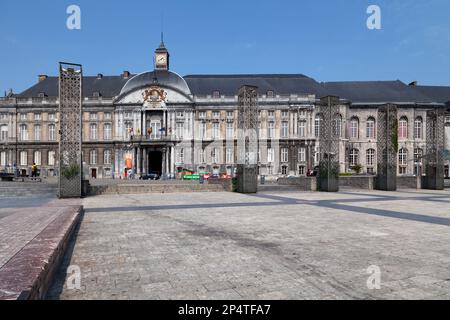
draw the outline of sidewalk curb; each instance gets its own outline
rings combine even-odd
[[[37,300],[44,299],[56,273],[61,263],[68,245],[79,222],[80,222],[84,212],[83,206],[76,205],[57,208],[60,212],[57,217],[40,233],[5,264],[0,270],[0,300]]]

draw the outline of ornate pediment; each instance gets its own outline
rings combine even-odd
[[[167,93],[163,89],[158,86],[153,85],[148,89],[147,89],[142,93],[143,101],[143,107],[147,109],[154,109],[165,108],[166,106]]]

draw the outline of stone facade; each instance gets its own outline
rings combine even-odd
[[[237,138],[238,82],[267,82],[279,77],[272,75],[236,78],[236,90],[231,92],[221,92],[219,83],[218,90],[207,94],[194,88],[195,84],[187,77],[183,78],[170,71],[168,64],[154,71],[132,76],[127,72],[113,79],[119,86],[105,95],[96,86],[103,81],[111,81],[100,75],[88,78],[85,83],[85,97],[83,103],[83,151],[84,175],[93,178],[123,178],[131,173],[136,177],[155,171],[168,177],[176,177],[178,173],[188,170],[193,172],[234,175],[237,163]],[[258,92],[259,124],[259,173],[269,180],[289,176],[305,176],[318,165],[319,157],[318,151],[321,120],[317,107],[321,93],[308,93],[308,88],[297,88],[279,93],[282,89],[267,90],[261,85]],[[58,98],[54,86],[58,79],[41,76],[38,84],[21,94],[0,99],[0,169],[11,169],[15,162],[23,174],[29,174],[33,161],[40,167],[42,176],[58,175]],[[339,107],[340,120],[339,124],[340,172],[352,172],[359,165],[364,173],[376,173],[377,161],[377,108],[386,103],[385,99],[375,103],[357,103],[341,96]],[[416,161],[425,150],[426,109],[435,106],[443,107],[443,103],[422,103],[414,101],[410,103],[397,103],[399,122],[399,175],[414,175],[417,171],[421,172],[421,160]],[[314,81],[308,77],[292,77],[293,81]],[[450,138],[450,117],[447,118],[446,136]],[[159,49],[158,54],[165,54],[163,43]],[[210,80],[210,84],[214,86],[217,80]]]

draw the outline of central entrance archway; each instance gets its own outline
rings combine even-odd
[[[162,173],[162,164],[163,156],[162,151],[150,151],[148,154],[148,172],[151,173],[158,173],[160,176]]]

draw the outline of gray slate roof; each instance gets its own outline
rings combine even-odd
[[[450,87],[446,86],[416,86],[416,89],[423,94],[433,98],[437,102],[442,103],[446,103],[450,104]]]
[[[113,97],[118,95],[125,84],[131,77],[126,79],[121,76],[104,76],[100,79],[95,76],[85,76],[83,79],[83,94],[87,97],[92,97],[94,92],[99,92],[104,97]],[[37,97],[40,93],[44,93],[50,97],[58,97],[58,77],[48,77],[48,78],[36,84],[30,88],[17,95],[19,97]]]
[[[257,86],[259,94],[266,94],[268,90],[273,90],[275,94],[316,94],[318,97],[324,95],[324,91],[320,84],[313,79],[301,74],[288,74],[278,75],[280,74],[266,75],[262,74],[260,75],[188,75],[184,77],[194,95],[211,95],[214,91],[218,91],[224,95],[236,95],[240,87],[244,85],[250,85]]]
[[[396,81],[364,81],[342,82],[330,82],[322,83],[323,87],[329,95],[335,95],[341,98],[347,99],[355,103],[382,103],[389,102],[393,103],[410,102],[424,103],[437,102],[434,97],[431,97],[422,93],[414,87],[409,86],[398,80]]]
[[[450,86],[409,86],[400,81],[370,81],[330,82],[320,83],[313,79],[301,74],[222,75],[188,75],[182,78],[175,73],[158,71],[156,75],[159,82],[174,86],[185,92],[190,92],[195,95],[210,95],[215,91],[219,91],[223,95],[236,95],[239,88],[243,85],[257,85],[259,94],[266,94],[268,90],[273,90],[275,94],[285,95],[290,94],[315,94],[317,98],[329,95],[335,95],[356,103],[398,103],[405,102],[428,103],[433,102],[450,104]],[[114,97],[153,82],[155,72],[148,72],[125,79],[121,76],[103,76],[100,80],[95,76],[84,76],[83,81],[84,96],[92,97],[94,92],[99,92],[104,97]],[[51,97],[58,97],[58,77],[49,77],[21,93],[16,97],[36,97],[42,92]]]

